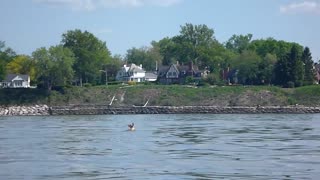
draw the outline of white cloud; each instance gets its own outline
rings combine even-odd
[[[85,10],[90,11],[94,10],[98,8],[131,8],[147,6],[157,6],[166,7],[174,5],[179,3],[183,1],[184,0],[32,0],[37,3],[45,4],[56,7],[64,6],[70,8],[74,10]]]
[[[320,15],[320,2],[316,1],[308,1],[308,0],[306,1],[296,2],[285,5],[280,7],[280,12],[282,13],[289,14],[306,13],[316,14]]]

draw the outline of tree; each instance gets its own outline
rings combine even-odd
[[[238,77],[239,83],[244,84],[250,85],[259,84],[261,83],[261,80],[258,79],[259,72],[259,68],[258,67],[262,60],[261,59],[255,52],[251,51],[243,51],[242,53],[234,58],[232,62],[234,68],[238,70]]]
[[[176,53],[176,46],[177,46],[175,42],[170,38],[166,37],[157,42],[153,42],[154,46],[156,43],[156,45],[159,49],[159,52],[162,57],[162,64],[165,65],[169,65],[175,63],[177,61],[177,57],[175,53]],[[160,62],[159,63],[160,65]]]
[[[273,78],[275,79],[273,81],[276,85],[287,86],[287,84],[290,80],[290,74],[289,59],[288,55],[283,55],[285,56],[280,57],[280,59],[276,62],[274,70],[274,74],[275,74]]]
[[[30,78],[32,81],[35,80],[35,75],[36,77],[35,70],[35,64],[34,60],[30,57],[25,55],[18,55],[9,62],[6,67],[8,73],[19,74],[27,74],[31,77]]]
[[[124,61],[123,60],[121,56],[119,55],[114,55],[108,63],[106,64],[104,69],[108,70],[107,71],[102,73],[106,73],[107,72],[108,81],[111,80],[115,80],[115,78],[117,74],[118,70],[120,70],[121,66],[122,66]],[[105,80],[105,78],[102,78],[102,82],[103,84],[106,83]]]
[[[200,25],[196,25],[188,24],[189,23],[185,24],[187,25],[181,26],[180,35],[173,37],[172,40],[175,44],[175,48],[174,48],[176,59],[180,62],[184,63],[188,63],[192,61],[197,65],[201,67],[205,66],[202,62],[202,57],[205,57],[202,53],[207,51],[202,51],[205,49],[210,49],[213,45],[217,43],[217,42],[214,36],[214,30],[209,28],[205,25],[204,24]]]
[[[158,46],[156,42],[152,42],[152,47],[143,47],[138,49],[136,48],[129,49],[127,52],[126,58],[125,58],[128,63],[134,63],[138,65],[143,65],[143,68],[148,71],[155,71],[156,69],[156,65],[157,63],[161,64],[163,58],[161,54]]]
[[[274,73],[275,71],[275,78],[274,82],[278,85],[280,85],[288,87],[289,84],[293,84],[293,86],[299,86],[303,85],[304,73],[304,67],[303,63],[301,59],[301,46],[297,45],[298,44],[294,44],[291,48],[290,52],[283,56],[278,61],[275,66]]]
[[[273,72],[274,66],[277,61],[277,59],[276,55],[268,53],[259,64],[258,67],[258,78],[261,82],[261,84],[271,84],[271,81],[273,77]]]
[[[296,86],[302,86],[304,78],[304,67],[303,63],[301,59],[301,52],[298,45],[293,45],[290,52],[289,57],[289,63],[290,81],[292,81],[295,85]]]
[[[73,52],[67,48],[62,47],[64,46],[58,45],[60,46],[53,46],[48,49],[44,48],[37,49],[36,51],[32,53],[33,58],[36,63],[36,71],[38,82],[42,83],[47,90],[51,90],[53,86],[64,86],[72,81],[74,73],[72,67],[75,61],[75,58]]]
[[[233,35],[226,43],[226,48],[232,51],[237,53],[241,53],[245,50],[248,50],[248,48],[252,39],[253,35],[252,34],[248,34],[246,35]]]
[[[305,48],[302,55],[302,62],[303,60],[305,70],[303,71],[305,72],[304,77],[304,81],[306,85],[309,85],[314,84],[316,75],[314,68],[314,62],[313,62],[310,50],[308,47],[305,47]]]
[[[6,46],[4,41],[0,41],[0,80],[4,79],[5,75],[7,74],[6,69],[7,62],[8,64],[16,55],[16,54],[11,48],[7,47]]]
[[[82,31],[77,29],[75,30],[71,30],[61,36],[63,37],[62,42],[63,46],[69,48],[75,54],[76,59],[74,66],[75,73],[79,80],[81,86],[84,79],[86,83],[90,83],[95,84],[102,81],[100,79],[101,75],[100,70],[107,64],[108,64],[111,59],[110,53],[107,47],[105,42],[103,42],[96,37],[92,34],[87,31],[82,32]]]

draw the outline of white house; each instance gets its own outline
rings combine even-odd
[[[157,80],[157,75],[153,73],[146,72],[142,67],[142,65],[138,66],[134,64],[130,64],[128,67],[126,64],[117,72],[116,79],[118,81],[127,82],[131,81],[136,82],[143,82],[148,81],[153,82]]]
[[[139,82],[144,82],[145,80],[145,75],[146,71],[142,68],[142,65],[138,66],[134,64],[132,64],[128,66],[125,64],[118,72],[116,78],[117,81],[121,81],[126,82],[130,81]]]
[[[6,77],[6,79],[4,81],[0,82],[0,87],[3,88],[30,88],[30,77],[29,75],[15,74],[8,74]]]

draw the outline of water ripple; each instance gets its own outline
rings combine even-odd
[[[85,179],[95,180],[102,179],[243,179],[317,179],[320,175],[320,115],[272,115],[179,115],[81,116],[38,117],[2,117],[0,121],[0,179],[39,179],[43,180],[56,179],[78,180]],[[133,132],[127,131],[127,124],[135,122],[137,130]]]

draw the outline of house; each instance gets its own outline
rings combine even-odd
[[[30,77],[29,75],[15,74],[8,74],[6,77],[6,79],[4,81],[0,82],[0,87],[3,88],[30,88]]]
[[[177,61],[177,64],[172,64],[169,66],[160,66],[158,72],[158,78],[160,83],[163,84],[184,84],[186,80],[187,77],[191,77],[195,79],[195,81],[197,81],[206,76],[209,72],[208,70],[202,71],[198,70],[198,67],[193,65],[193,63],[191,62],[187,65],[180,65]]]
[[[145,81],[154,82],[156,81],[158,76],[157,75],[157,74],[150,72],[146,72],[145,77]]]
[[[126,63],[117,73],[116,78],[117,81],[127,82],[131,81],[135,82],[154,81],[156,81],[157,77],[156,74],[146,72],[142,67],[142,65],[138,66],[132,63],[128,67]]]

